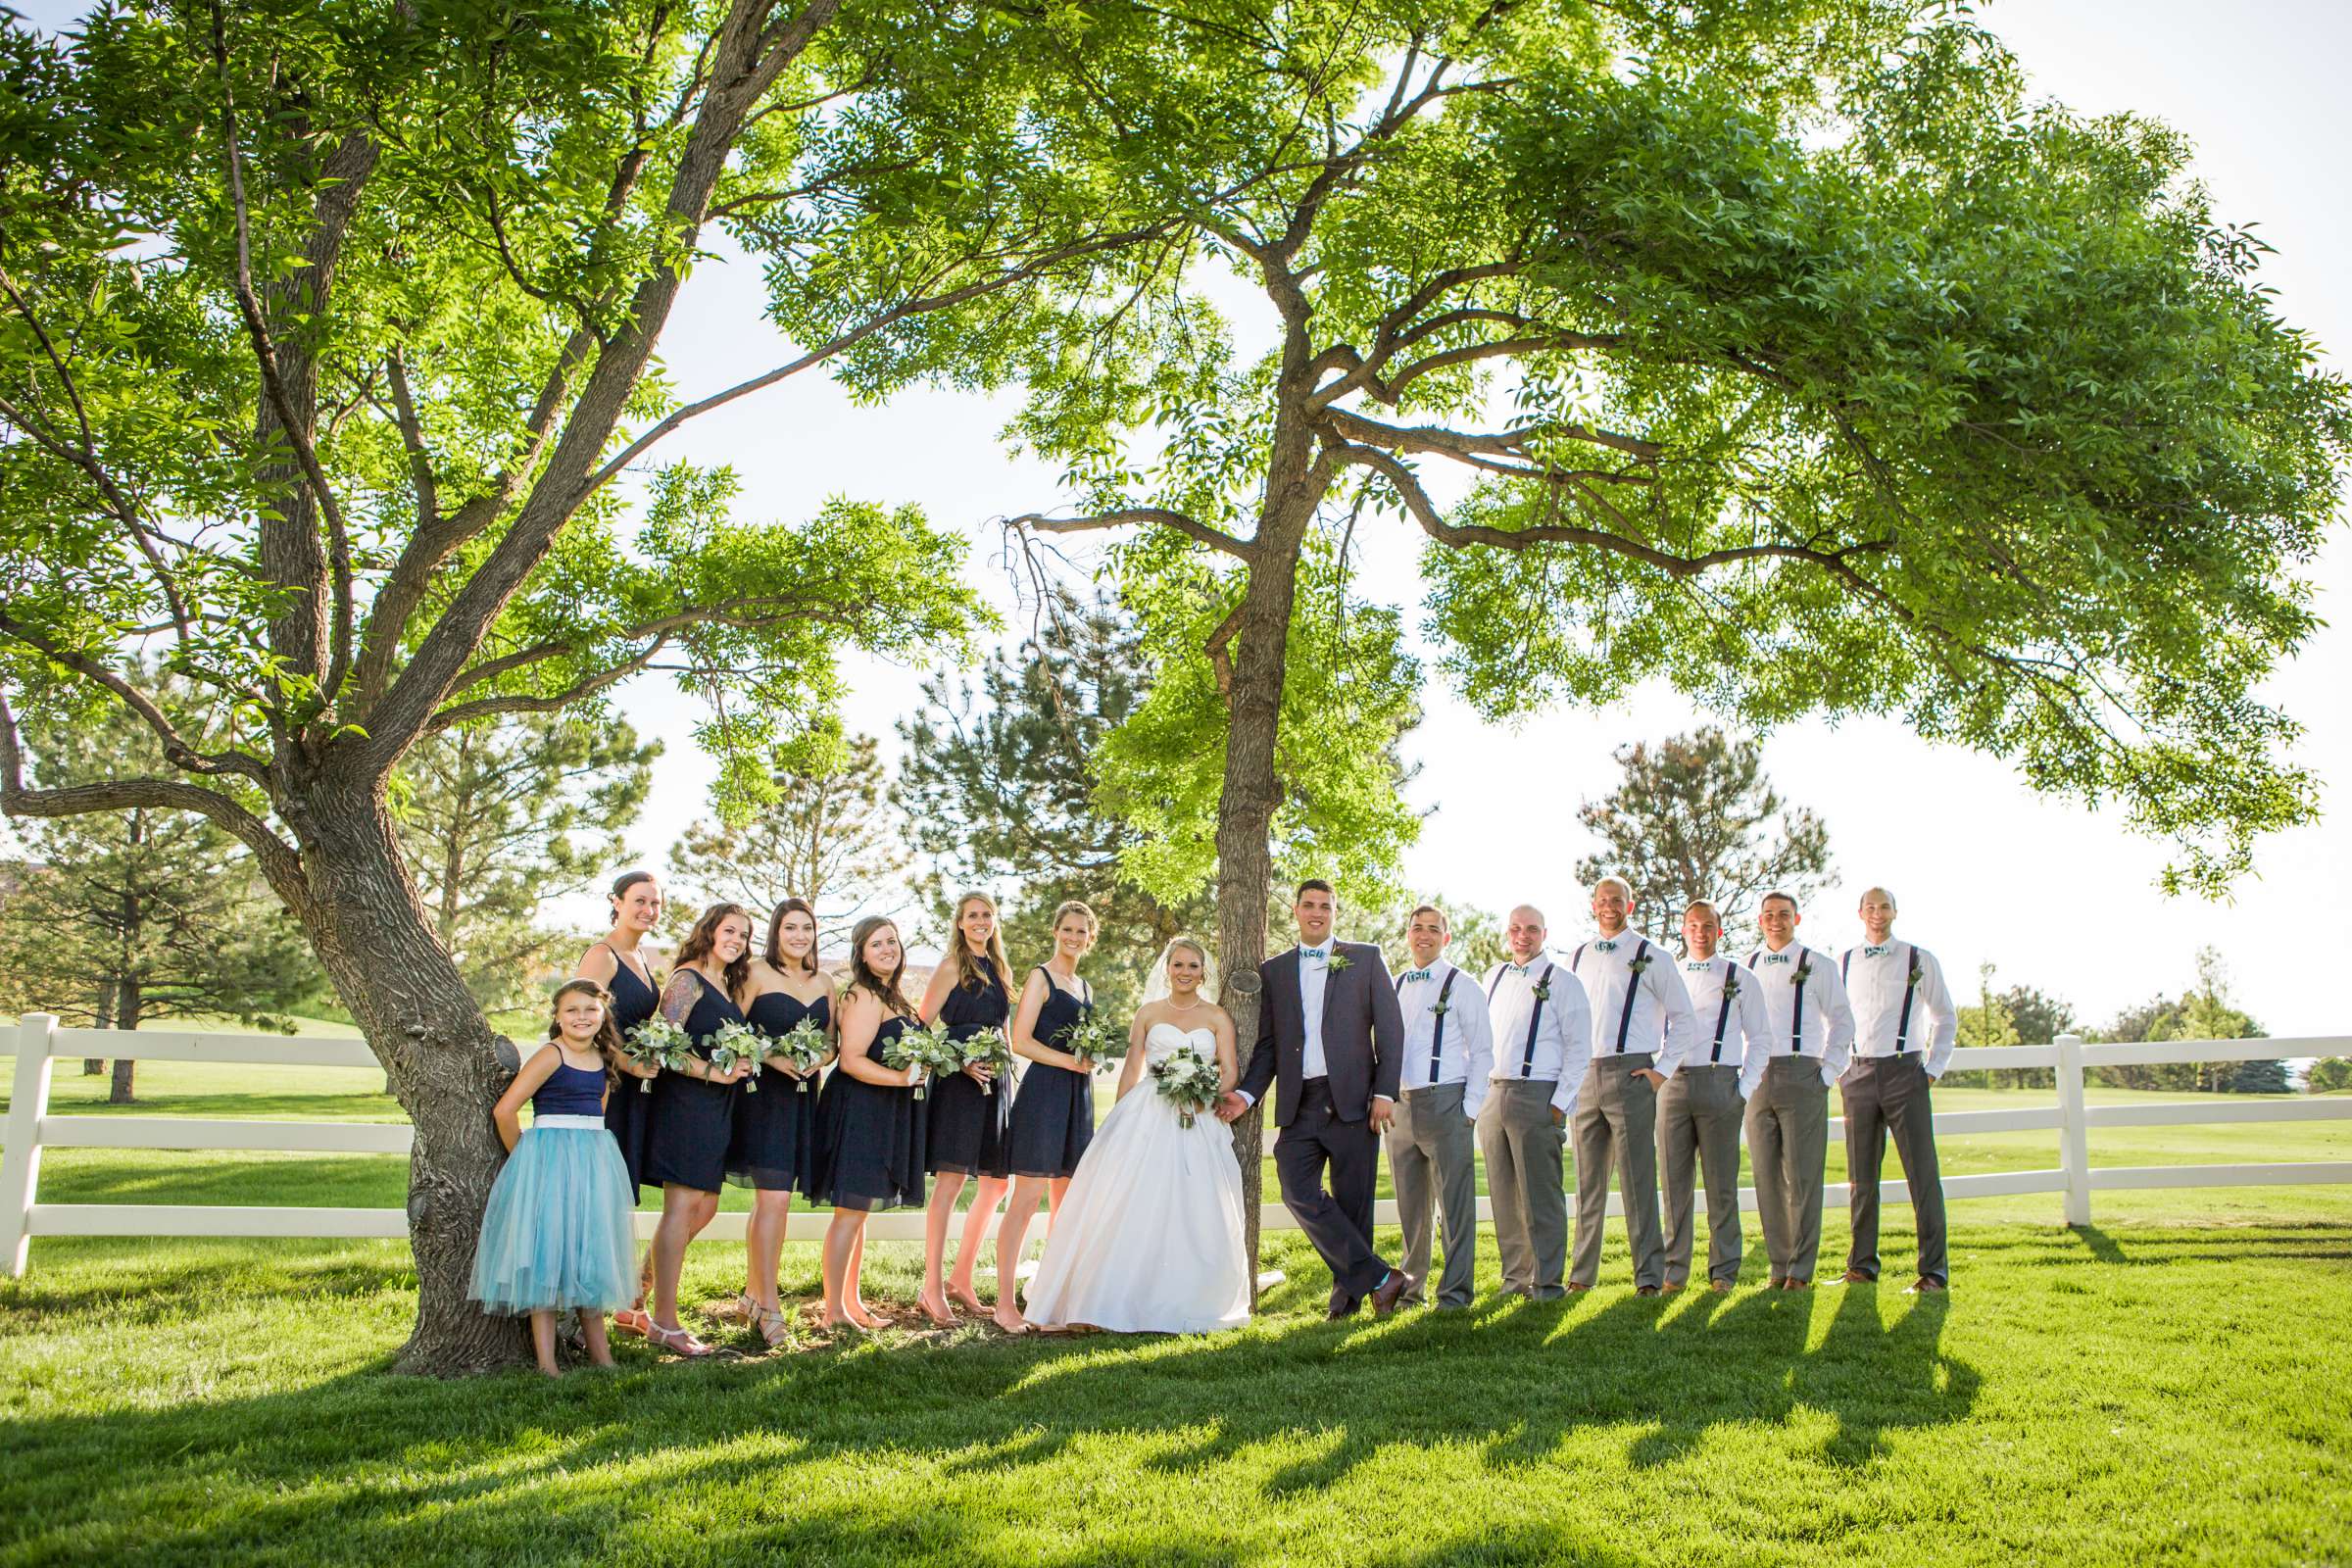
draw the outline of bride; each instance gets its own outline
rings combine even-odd
[[[1148,1081],[1150,1065],[1188,1046],[1216,1059],[1221,1092],[1238,1077],[1234,1023],[1215,1000],[1216,984],[1207,952],[1189,936],[1169,942],[1148,982],[1117,1089],[1117,1098],[1076,1168],[1026,1298],[1027,1317],[1040,1327],[1083,1326],[1118,1332],[1195,1333],[1243,1326],[1249,1319],[1251,1282],[1246,1249],[1242,1177],[1228,1127],[1202,1106],[1186,1128],[1179,1107]]]

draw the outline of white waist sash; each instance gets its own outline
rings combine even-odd
[[[531,1124],[532,1129],[563,1130],[585,1130],[604,1131],[606,1125],[601,1115],[564,1114],[537,1116]]]

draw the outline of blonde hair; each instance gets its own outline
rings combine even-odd
[[[1621,875],[1611,874],[1602,877],[1593,884],[1593,892],[1595,896],[1602,887],[1613,885],[1620,889],[1629,905],[1635,900],[1635,891],[1629,880]]]
[[[1086,921],[1090,937],[1099,933],[1099,919],[1089,905],[1079,900],[1068,900],[1059,905],[1054,911],[1051,925],[1056,931],[1064,918],[1073,913],[1083,916]]]

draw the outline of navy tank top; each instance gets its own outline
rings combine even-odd
[[[600,1116],[608,1078],[605,1070],[576,1068],[567,1062],[560,1062],[554,1073],[534,1093],[531,1102],[535,1116],[562,1115]]]

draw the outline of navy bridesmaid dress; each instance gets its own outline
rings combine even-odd
[[[673,1184],[713,1194],[724,1186],[727,1155],[732,1141],[734,1102],[741,1094],[741,1085],[714,1083],[679,1072],[664,1071],[654,1081],[652,1119],[643,1178],[650,1185]],[[681,1023],[698,1056],[708,1058],[708,1042],[724,1022],[744,1020],[742,1011],[724,992],[691,969],[682,969],[699,987],[698,999]]]
[[[1012,1175],[1062,1179],[1072,1175],[1094,1133],[1093,1074],[1044,1062],[1027,1062],[1008,1131],[1006,1162]],[[1067,1050],[1066,1034],[1094,1011],[1091,989],[1082,979],[1080,994],[1063,990],[1047,968],[1039,967],[1049,986],[1032,1033],[1038,1044]]]
[[[840,1068],[830,1074],[820,1098],[815,1166],[805,1192],[810,1200],[837,1207],[862,1210],[923,1205],[926,1196],[924,1158],[928,1099],[915,1101],[912,1088],[870,1084]],[[881,1025],[867,1054],[878,1061],[885,1047],[911,1026],[907,1018],[892,1016]]]
[[[1015,1088],[1009,1073],[1000,1074],[991,1093],[960,1072],[935,1080],[927,1092],[928,1121],[926,1168],[932,1173],[955,1172],[1003,1178],[1007,1175],[1005,1140],[1012,1112]],[[1011,1009],[992,963],[984,957],[974,959],[982,981],[976,988],[960,981],[950,991],[939,1011],[952,1039],[963,1041],[985,1028],[1004,1029]]]
[[[735,1184],[767,1191],[796,1191],[805,1187],[813,1173],[819,1096],[815,1083],[806,1091],[790,1076],[764,1061],[759,1066],[758,1093],[738,1093],[733,1107],[733,1134],[726,1160],[726,1177]],[[767,992],[754,999],[746,1012],[752,1026],[770,1039],[780,1039],[806,1018],[825,1029],[830,1017],[830,998],[821,996],[807,1004],[782,992]]]
[[[617,1072],[603,1110],[605,1123],[620,1149],[634,1202],[642,1197],[643,1177],[655,1100],[646,1080]],[[612,950],[617,969],[609,988],[613,1022],[623,1038],[659,1010],[659,993],[617,950]]]

